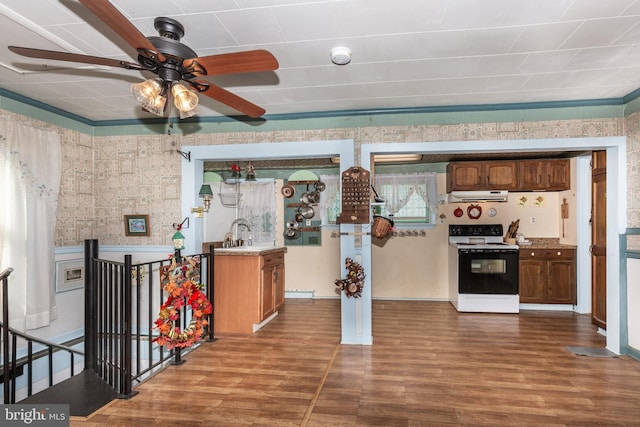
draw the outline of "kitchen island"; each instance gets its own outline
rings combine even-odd
[[[232,248],[214,248],[214,294],[213,298],[214,334],[252,334],[276,317],[284,302],[285,277],[284,256],[287,250],[285,247],[273,247],[248,246]]]

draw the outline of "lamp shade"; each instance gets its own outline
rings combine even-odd
[[[150,103],[152,99],[161,94],[162,90],[162,85],[159,79],[149,79],[145,81],[140,83],[135,83],[131,85],[131,91],[134,96],[139,102],[143,103]]]
[[[172,238],[174,245],[174,249],[184,249],[184,241],[185,237],[184,236],[180,231],[176,231]]]
[[[175,106],[180,112],[181,118],[189,117],[197,113],[197,109],[196,108],[198,104],[198,96],[193,92],[188,89],[183,85],[179,83],[174,83],[171,88]]]
[[[161,95],[158,95],[153,98],[148,101],[150,102],[142,102],[142,107],[148,111],[154,114],[159,116],[163,116],[166,100],[165,96]]]
[[[200,198],[213,198],[213,195],[211,187],[209,184],[203,184],[200,189],[199,194]]]

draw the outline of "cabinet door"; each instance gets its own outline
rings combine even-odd
[[[482,190],[485,183],[483,167],[483,162],[450,162],[447,167],[447,191],[457,191]]]
[[[519,297],[521,303],[544,303],[546,299],[545,290],[546,292],[546,264],[544,260],[540,259],[527,259],[523,260],[521,256],[519,264]]]
[[[547,181],[546,190],[555,191],[568,190],[570,187],[570,159],[553,159],[547,161],[546,172],[547,178],[546,176]]]
[[[274,303],[274,310],[280,309],[283,305],[285,301],[285,275],[284,264],[280,264],[275,266],[273,274]]]
[[[576,296],[575,265],[573,261],[561,260],[549,260],[547,263],[548,279],[548,302],[558,304],[576,304]]]
[[[518,185],[517,187],[519,191],[529,191],[544,190],[546,185],[546,177],[544,177],[545,171],[545,160],[520,160],[517,162],[518,174]]]
[[[517,186],[517,170],[515,161],[491,161],[484,164],[484,172],[486,179],[486,184],[484,189],[493,190],[516,190]]]
[[[268,317],[275,311],[274,304],[274,287],[273,282],[274,270],[273,266],[270,266],[263,268],[262,273],[261,294],[261,312],[261,321]]]

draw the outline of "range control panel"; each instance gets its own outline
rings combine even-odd
[[[494,236],[501,237],[503,234],[503,229],[502,224],[491,224],[477,225],[455,224],[456,225],[449,224],[449,236],[468,236],[475,237]]]

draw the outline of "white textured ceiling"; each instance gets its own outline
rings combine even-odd
[[[297,0],[115,0],[111,1],[146,36],[158,36],[152,24],[156,16],[168,16],[184,24],[186,33],[182,41],[201,56],[263,48],[273,53],[281,65],[277,71],[214,77],[210,80],[266,109],[266,115],[335,111],[620,99],[640,88],[640,0]],[[24,58],[9,51],[6,46],[13,45],[101,56],[135,62],[136,54],[124,41],[75,0],[1,0],[0,5],[0,88],[95,121],[156,117],[141,111],[128,86],[147,77],[136,71]],[[200,117],[238,114],[211,99],[200,96]],[[329,52],[335,46],[348,46],[353,52],[352,63],[343,67],[331,64]]]

